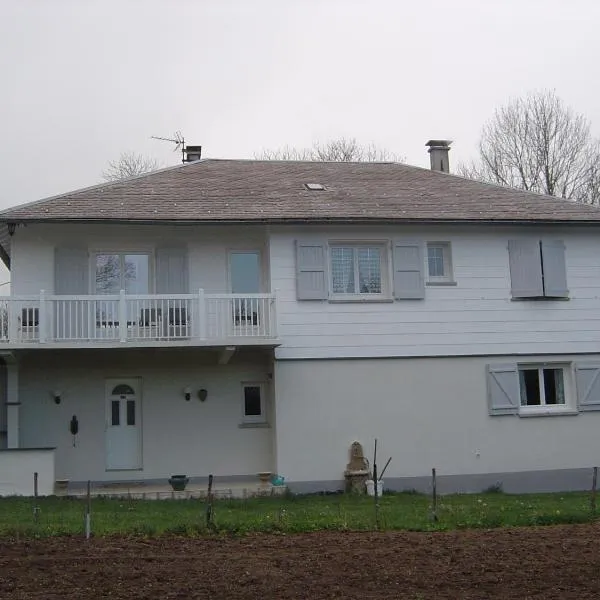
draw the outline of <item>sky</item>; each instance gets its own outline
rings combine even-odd
[[[169,137],[180,130],[189,144],[202,145],[205,158],[253,158],[258,152],[287,145],[303,147],[343,136],[378,145],[400,155],[410,164],[429,166],[425,143],[430,138],[452,139],[451,166],[474,157],[482,125],[508,100],[535,91],[551,89],[568,105],[591,120],[593,133],[600,136],[600,80],[598,73],[600,6],[599,0],[426,0],[263,0],[0,0],[0,209],[100,182],[106,163],[128,150],[157,158],[164,166],[177,165],[181,157],[168,142],[152,140],[151,135]]]

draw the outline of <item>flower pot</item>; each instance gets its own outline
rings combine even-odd
[[[185,475],[173,475],[168,479],[169,483],[174,491],[184,491],[188,482],[189,482],[189,478]]]

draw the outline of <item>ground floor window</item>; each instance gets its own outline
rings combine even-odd
[[[534,407],[543,408],[564,408],[568,403],[566,384],[566,370],[565,366],[547,365],[519,365],[519,380],[520,404],[522,408]]]
[[[264,385],[261,383],[244,383],[242,386],[242,423],[266,423],[265,395],[264,390]]]

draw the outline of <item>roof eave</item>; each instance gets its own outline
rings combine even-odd
[[[417,218],[395,217],[390,218],[376,217],[308,217],[232,219],[134,219],[100,218],[96,219],[84,218],[4,218],[0,217],[0,223],[31,224],[53,223],[58,224],[110,224],[171,225],[187,226],[192,225],[249,225],[268,224],[272,225],[367,224],[373,225],[398,224],[411,224],[486,225],[500,224],[507,225],[579,225],[595,226],[600,225],[600,219],[587,219],[493,218]]]

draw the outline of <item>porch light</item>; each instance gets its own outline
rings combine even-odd
[[[191,397],[191,389],[190,387],[186,387],[183,391],[184,395],[186,401],[190,401]]]
[[[54,401],[57,405],[60,404],[62,398],[62,392],[58,390],[56,390],[52,392],[51,393],[54,400]]]
[[[198,397],[201,402],[204,402],[207,398],[208,393],[207,390],[203,388],[198,391]]]

